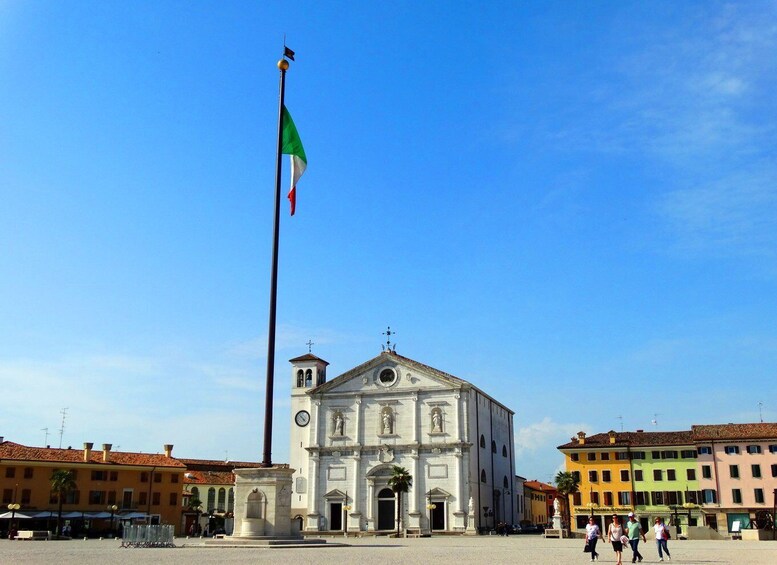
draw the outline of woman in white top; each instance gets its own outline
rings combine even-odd
[[[654,530],[655,534],[659,557],[659,561],[663,561],[663,553],[665,553],[668,559],[672,559],[667,546],[667,540],[669,531],[659,516],[655,520]]]
[[[589,522],[586,526],[586,537],[587,543],[590,549],[591,555],[591,561],[598,560],[598,554],[595,550],[597,542],[600,536],[599,526],[596,524],[593,516],[589,517]]]
[[[608,531],[608,540],[612,545],[617,558],[616,565],[622,565],[622,553],[623,547],[621,539],[623,535],[623,528],[617,515],[612,515],[612,522],[609,526]]]

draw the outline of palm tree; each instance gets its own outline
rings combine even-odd
[[[578,492],[579,480],[575,474],[567,471],[559,471],[555,478],[556,487],[558,494],[564,498],[565,502],[566,524],[571,530],[571,513],[569,500],[571,494]]]
[[[190,498],[187,506],[188,510],[192,511],[196,513],[195,524],[196,532],[195,530],[195,535],[199,533],[199,518],[202,508],[201,509],[202,503],[196,494]]]
[[[65,497],[70,493],[77,490],[77,484],[74,478],[73,472],[69,470],[62,470],[60,469],[53,472],[50,482],[52,492],[57,495],[58,503],[57,527],[56,528],[57,536],[61,536],[61,521],[62,509]]]
[[[406,468],[394,465],[392,468],[392,475],[388,481],[388,486],[397,494],[397,538],[400,534],[400,526],[402,514],[402,493],[407,493],[412,485],[413,477]]]

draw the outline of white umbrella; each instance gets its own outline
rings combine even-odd
[[[70,512],[64,513],[62,514],[62,518],[69,519],[74,519],[83,518],[83,513],[81,512],[72,511]]]
[[[41,511],[43,512],[39,512],[33,517],[37,519],[48,518],[56,517],[56,512],[48,511]]]
[[[90,512],[85,514],[85,517],[92,519],[107,519],[112,517],[111,513],[103,511],[99,512]]]
[[[0,514],[0,519],[29,519],[33,516],[18,512],[13,513],[9,511],[2,514]]]
[[[116,516],[118,519],[125,520],[144,518],[146,518],[147,514],[139,512],[132,512],[125,514]]]

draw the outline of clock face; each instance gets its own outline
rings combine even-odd
[[[300,410],[295,416],[295,421],[298,426],[303,427],[309,424],[310,418],[310,414],[304,410]]]

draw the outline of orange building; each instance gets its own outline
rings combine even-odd
[[[101,450],[93,450],[93,443],[84,443],[83,449],[67,449],[31,447],[4,440],[0,436],[0,491],[4,504],[19,503],[18,513],[29,518],[17,519],[20,529],[30,529],[34,526],[52,530],[50,512],[58,513],[57,495],[51,492],[50,481],[54,470],[69,470],[73,473],[77,488],[66,496],[62,511],[72,523],[75,535],[107,535],[126,519],[143,517],[152,523],[172,524],[176,526],[176,533],[180,533],[183,483],[186,466],[172,456],[173,445],[164,445],[164,454],[149,454],[112,451],[112,444],[103,444]]]
[[[535,525],[546,525],[554,513],[553,506],[553,501],[556,496],[556,489],[551,485],[534,480],[524,482],[524,495],[526,504],[524,516],[524,523]]]

